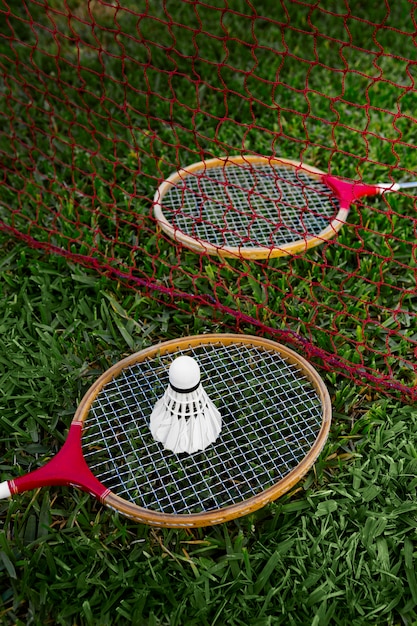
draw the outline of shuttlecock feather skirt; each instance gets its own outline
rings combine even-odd
[[[191,393],[175,390],[169,384],[164,394],[156,403],[150,418],[150,429],[154,439],[162,444],[164,448],[177,453],[192,453],[203,450],[216,440],[221,430],[221,417],[220,413],[205,391],[200,383]]]

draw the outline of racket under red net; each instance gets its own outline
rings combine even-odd
[[[173,174],[160,185],[154,196],[154,214],[161,228],[173,239],[194,251],[215,254],[225,257],[242,257],[252,259],[270,258],[301,253],[334,237],[346,222],[351,205],[360,198],[417,186],[417,182],[399,183],[386,183],[370,185],[334,177],[304,163],[286,159],[255,156],[234,156],[222,159],[218,158],[196,163]]]

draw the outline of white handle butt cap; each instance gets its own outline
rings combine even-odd
[[[9,486],[8,481],[3,481],[5,482],[0,483],[0,499],[4,499],[9,497],[11,496],[11,492]]]

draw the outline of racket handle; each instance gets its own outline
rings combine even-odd
[[[0,483],[0,499],[4,499],[9,497],[11,496],[11,492],[8,481],[3,481],[5,482]]]
[[[413,188],[417,187],[417,182],[415,181],[409,181],[411,182],[406,182],[398,183],[398,188],[400,189],[404,189]]]
[[[83,457],[81,445],[81,434],[82,426],[81,422],[73,421],[70,427],[67,438],[61,450],[44,465],[26,474],[0,484],[0,498],[5,498],[11,495],[46,486],[74,486],[88,492],[103,502],[109,493],[109,489],[102,485],[92,473]]]

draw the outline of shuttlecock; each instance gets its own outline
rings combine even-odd
[[[188,356],[180,356],[173,361],[169,370],[169,384],[163,396],[156,402],[150,418],[150,430],[155,440],[162,443],[165,449],[171,450],[175,453],[192,453],[204,449],[216,440],[221,430],[221,417],[220,413],[203,388],[200,378],[200,368],[196,360]]]

